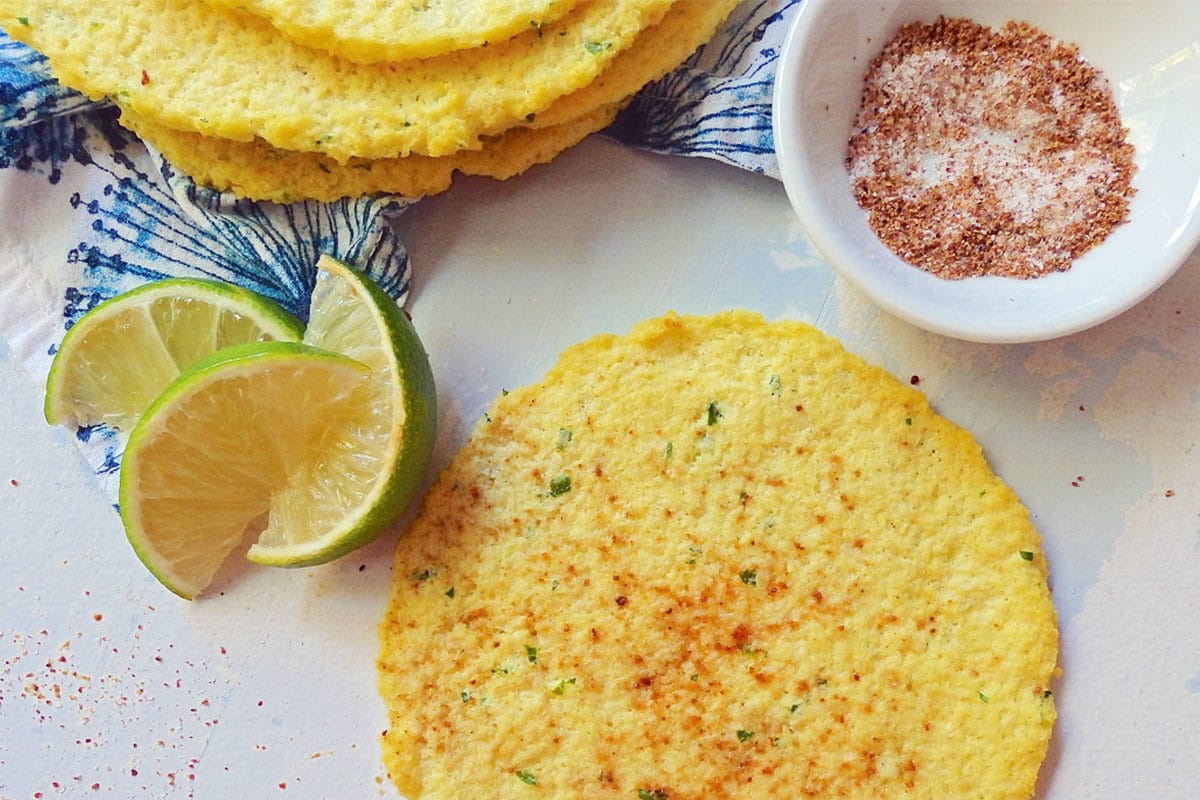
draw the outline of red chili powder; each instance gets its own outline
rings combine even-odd
[[[932,24],[914,23],[903,27],[870,64],[846,160],[857,199],[882,241],[903,260],[943,278],[995,275],[1028,278],[1068,269],[1075,259],[1101,242],[1128,217],[1134,156],[1104,75],[1080,58],[1077,46],[1056,40],[1024,22],[1010,22],[995,31],[969,20],[941,18]]]

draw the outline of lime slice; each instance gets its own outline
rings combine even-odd
[[[246,343],[221,350],[198,362],[164,390],[133,429],[123,457],[119,495],[121,513],[128,538],[140,559],[169,590],[190,599],[207,586],[228,554],[259,528],[277,525],[276,507],[308,508],[305,520],[286,519],[287,525],[302,524],[325,530],[338,524],[346,504],[338,499],[341,463],[354,455],[345,451],[347,423],[362,415],[356,394],[370,379],[370,369],[354,360],[295,342]]]
[[[74,427],[103,423],[121,430],[129,430],[160,392],[190,364],[227,345],[264,340],[298,341],[304,331],[299,322],[270,300],[240,287],[216,281],[189,279],[168,279],[149,284],[97,305],[68,330],[55,356],[48,376],[44,414],[50,424]]]
[[[337,501],[345,516],[339,525],[325,529],[303,524],[272,524],[249,550],[246,557],[258,563],[279,566],[304,566],[329,561],[369,542],[395,521],[419,490],[432,453],[436,427],[436,403],[434,381],[428,358],[411,322],[395,302],[362,272],[324,255],[319,261],[304,343],[342,354],[371,367],[371,380],[357,391],[358,415],[328,458],[335,460],[339,478]],[[302,501],[297,507],[272,511],[302,522],[311,512]]]

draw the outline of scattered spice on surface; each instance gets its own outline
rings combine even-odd
[[[1077,46],[1056,40],[1025,22],[1010,22],[995,31],[967,19],[942,17],[932,24],[913,23],[903,27],[869,66],[859,111],[848,147],[847,164],[857,198],[879,238],[901,259],[942,278],[955,279],[985,275],[1030,278],[1068,269],[1074,260],[1097,245],[1128,218],[1134,157],[1105,76],[1081,59]]]

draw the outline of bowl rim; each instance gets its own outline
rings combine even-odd
[[[1102,297],[1061,315],[1046,315],[1034,321],[997,314],[947,313],[947,304],[908,293],[903,299],[891,290],[893,278],[880,282],[880,267],[864,258],[861,246],[834,217],[819,190],[819,182],[811,170],[812,156],[808,143],[800,131],[799,103],[792,101],[805,57],[814,44],[808,36],[813,21],[839,0],[805,0],[794,15],[782,45],[772,93],[772,130],[781,179],[790,202],[812,245],[837,273],[883,310],[925,330],[959,339],[987,343],[1017,343],[1053,339],[1094,327],[1133,307],[1162,286],[1200,245],[1200,207],[1195,210],[1167,244],[1157,251],[1158,268],[1144,271],[1144,279],[1135,284],[1131,291]],[[875,237],[876,254],[890,265],[892,272],[903,271],[905,280],[930,287],[937,283],[934,297],[959,293],[952,284],[1020,294],[1022,283],[1053,287],[1067,281],[1066,273],[1053,273],[1033,279],[984,276],[947,281],[902,261]],[[1020,301],[1010,297],[1014,309]]]

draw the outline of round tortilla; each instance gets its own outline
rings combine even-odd
[[[207,0],[215,5],[246,11],[265,18],[291,40],[361,63],[426,58],[503,40],[521,32],[541,27],[563,16],[577,4],[578,0],[410,0],[403,2],[380,3],[364,0]]]
[[[122,112],[121,123],[142,138],[174,166],[198,184],[249,199],[288,203],[306,199],[326,201],[372,194],[391,194],[413,200],[447,190],[455,173],[507,179],[550,160],[591,133],[606,127],[615,117],[621,105],[609,105],[549,128],[514,128],[486,142],[481,150],[464,151],[436,158],[416,155],[383,159],[352,159],[345,165],[318,153],[302,153],[275,148],[259,139],[247,143],[166,129],[129,111]]]
[[[767,322],[745,311],[705,317],[668,316],[641,323],[625,336],[602,335],[567,350],[541,383],[501,395],[427,496],[424,510],[397,546],[392,600],[380,627],[379,687],[390,714],[383,755],[391,778],[409,800],[528,796],[687,800],[717,797],[976,798],[1024,800],[1031,795],[1056,716],[1049,687],[1057,656],[1057,629],[1038,535],[1016,495],[993,473],[973,437],[936,414],[918,391],[848,353],[834,340],[799,322]]]

